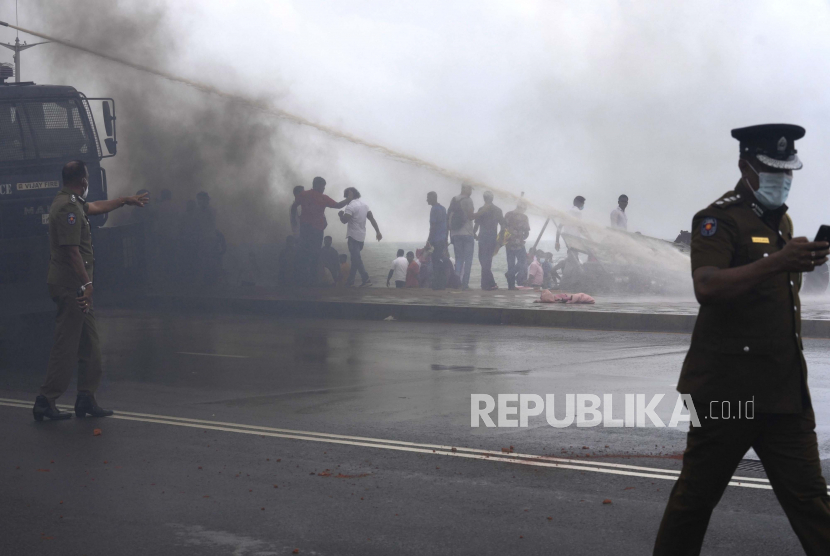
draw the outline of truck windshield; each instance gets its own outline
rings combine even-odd
[[[88,127],[85,123],[85,111],[77,99],[60,99],[47,101],[7,102],[0,103],[0,163],[38,159],[71,158],[86,157],[91,151]]]

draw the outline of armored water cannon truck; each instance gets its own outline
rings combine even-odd
[[[89,186],[88,201],[107,199],[107,175],[101,161],[117,154],[115,104],[112,98],[89,98],[71,86],[39,85],[32,82],[4,83],[0,85],[0,298],[6,311],[23,315],[44,302],[49,306],[45,283],[49,260],[48,235],[49,207],[62,186],[61,173],[63,165],[70,160],[83,160],[89,168]],[[122,276],[128,282],[134,282],[136,266],[140,265],[140,237],[132,227],[102,228],[108,215],[90,217],[94,243],[96,254],[96,283],[120,284]],[[93,111],[102,116],[106,136],[101,142]],[[8,78],[8,69],[0,68],[0,79]]]

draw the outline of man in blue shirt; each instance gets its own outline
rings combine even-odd
[[[484,205],[474,216],[474,236],[479,242],[478,256],[481,267],[481,290],[498,290],[492,271],[492,262],[496,249],[499,233],[499,226],[504,231],[505,225],[502,209],[493,204],[494,194],[487,190],[483,195]]]
[[[433,289],[446,289],[446,274],[444,271],[446,264],[446,260],[444,256],[446,252],[448,244],[447,235],[447,211],[438,201],[436,192],[432,191],[427,194],[427,203],[432,207],[430,213],[430,228],[428,240],[429,244],[433,247],[432,259],[433,267],[433,276],[432,285]]]

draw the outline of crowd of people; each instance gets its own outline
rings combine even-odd
[[[387,275],[386,287],[468,290],[476,242],[478,242],[478,259],[481,269],[481,290],[498,290],[492,267],[494,258],[503,247],[507,263],[506,281],[509,289],[529,288],[538,289],[556,288],[569,257],[579,257],[569,249],[566,257],[557,261],[552,253],[526,246],[530,231],[526,202],[521,198],[514,209],[506,213],[494,203],[494,193],[484,191],[482,206],[476,211],[471,186],[463,184],[460,193],[452,198],[446,208],[439,202],[437,193],[431,190],[425,199],[430,207],[428,237],[423,247],[413,251],[398,249]],[[326,180],[316,176],[309,191],[300,185],[294,188],[294,201],[290,209],[292,233],[287,238],[279,259],[279,284],[286,286],[371,286],[372,282],[361,257],[366,237],[367,221],[373,228],[378,242],[383,238],[372,212],[355,187],[347,187],[340,202],[325,195]],[[579,224],[586,199],[577,195],[569,212],[569,223],[557,226],[555,250],[560,251],[562,234],[588,238],[588,232]],[[327,208],[338,209],[339,220],[346,225],[347,254],[338,252],[332,245],[333,238],[324,234],[328,224],[325,214]],[[622,194],[610,217],[611,228],[626,230],[628,197]],[[358,274],[361,281],[355,284]]]
[[[153,203],[142,209],[134,208],[129,218],[132,223],[141,223],[145,228],[144,253],[154,271],[149,279],[159,283],[174,283],[212,285],[224,282],[223,260],[227,247],[224,235],[217,227],[215,208],[210,204],[211,198],[207,192],[199,192],[194,199],[187,200],[183,210],[174,200],[170,190],[162,189]],[[136,195],[149,194],[149,190],[141,189]]]

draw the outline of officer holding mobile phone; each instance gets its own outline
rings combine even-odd
[[[793,171],[803,168],[793,143],[805,135],[803,127],[785,124],[766,124],[732,130],[732,136],[740,142],[739,168],[742,175],[737,186],[693,217],[691,261],[694,289],[701,307],[677,388],[680,393],[690,394],[701,425],[689,429],[681,474],[671,493],[657,537],[654,555],[699,555],[710,516],[743,456],[751,446],[761,459],[771,485],[807,555],[830,554],[830,500],[822,474],[802,342],[799,292],[802,272],[809,272],[827,261],[829,243],[795,236],[785,202],[793,180]]]

